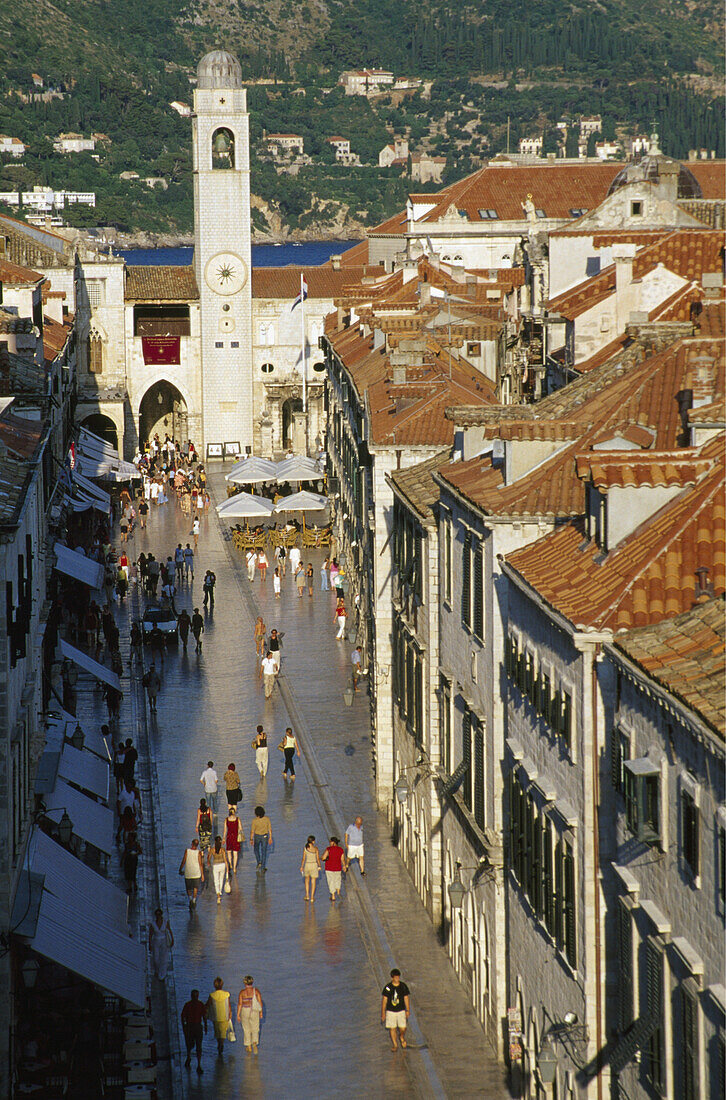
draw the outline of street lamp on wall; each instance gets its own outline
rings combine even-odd
[[[71,841],[73,833],[73,823],[66,809],[65,808],[58,824],[58,837],[61,843],[65,846],[69,845]]]
[[[40,965],[36,958],[29,957],[23,964],[21,968],[21,974],[24,986],[26,990],[31,990],[35,987],[40,969]]]
[[[544,1039],[541,1045],[537,1057],[537,1067],[541,1083],[545,1086],[551,1085],[555,1079],[558,1061],[550,1039]]]
[[[467,891],[461,880],[461,864],[457,862],[455,869],[454,878],[448,887],[448,891],[451,908],[454,910],[458,910],[462,908],[465,895]]]

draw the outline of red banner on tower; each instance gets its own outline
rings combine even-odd
[[[180,361],[180,336],[142,336],[142,346],[144,361],[146,365],[178,365]]]

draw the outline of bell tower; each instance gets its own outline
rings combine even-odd
[[[253,443],[251,245],[249,149],[249,118],[238,58],[220,49],[207,54],[198,65],[193,118],[193,160],[195,235],[194,264],[200,299],[202,398],[202,429],[205,459],[208,444],[239,442],[242,451]]]

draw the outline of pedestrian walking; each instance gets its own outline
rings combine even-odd
[[[145,529],[149,507],[145,497],[140,501],[138,511],[139,511],[140,527],[141,529]]]
[[[321,869],[320,854],[313,835],[309,835],[303,850],[300,871],[304,879],[305,895],[305,900],[314,901],[316,886]]]
[[[142,684],[146,690],[148,698],[150,710],[155,713],[157,710],[157,697],[161,687],[161,680],[153,660],[149,668],[142,678]]]
[[[170,955],[170,950],[174,944],[174,937],[168,920],[164,921],[164,916],[162,908],[156,908],[154,915],[154,919],[149,925],[148,943],[151,960],[152,975],[161,981],[165,981],[168,970]]]
[[[337,576],[339,571],[339,566],[336,559],[332,558],[330,562],[329,569],[330,584],[333,589],[336,587]]]
[[[201,798],[197,813],[196,824],[196,830],[199,840],[199,847],[201,852],[205,852],[211,843],[213,834],[213,817],[212,812],[205,798]]]
[[[178,618],[178,630],[182,643],[184,652],[187,651],[188,638],[191,625],[191,619],[186,609],[183,609]]]
[[[200,531],[200,520],[196,515],[193,521],[191,533],[193,538],[194,546],[195,551],[198,547],[198,542]]]
[[[339,565],[338,568],[335,580],[335,589],[336,597],[340,600],[344,599],[347,583],[347,579],[343,567]]]
[[[306,583],[305,571],[301,563],[299,563],[294,571],[294,576],[296,587],[297,585],[298,598],[301,599],[303,595]]]
[[[237,771],[234,763],[230,763],[223,777],[225,783],[228,808],[236,807],[239,801],[242,797],[240,777]]]
[[[131,625],[130,632],[130,668],[134,660],[141,661],[143,652],[143,634],[140,625],[138,621],[134,621]]]
[[[222,836],[216,835],[213,846],[209,848],[207,858],[208,865],[211,869],[214,886],[217,898],[217,904],[221,904],[222,891],[228,888],[227,876],[228,870],[228,854],[222,843]]]
[[[266,576],[269,563],[264,548],[258,552],[257,559],[257,568],[259,569],[261,582],[266,582]]]
[[[352,859],[358,859],[361,876],[365,876],[364,863],[364,847],[362,821],[361,817],[357,816],[352,824],[347,827],[345,834],[346,862],[349,868]]]
[[[388,1030],[393,1051],[397,1049],[399,1038],[401,1047],[406,1048],[407,1044],[405,1035],[410,1013],[410,991],[406,983],[401,981],[401,971],[395,967],[390,973],[391,981],[382,989],[381,1021]]]
[[[255,750],[255,762],[259,773],[262,778],[266,776],[268,768],[268,748],[267,735],[262,725],[258,725],[256,731],[256,735],[252,742],[252,746]]]
[[[282,773],[286,780],[289,771],[293,782],[295,779],[294,757],[296,753],[300,755],[299,746],[291,728],[287,727],[279,748],[284,752],[285,765]]]
[[[131,738],[127,738],[124,747],[123,774],[124,781],[128,786],[134,787],[135,770],[138,760],[138,752],[134,746]]]
[[[264,685],[264,694],[266,699],[271,697],[274,687],[275,679],[278,673],[278,665],[271,651],[268,651],[267,655],[262,660],[261,667]]]
[[[336,640],[344,639],[347,616],[346,608],[342,599],[338,599],[333,621],[337,624],[338,632],[336,635]]]
[[[279,632],[273,628],[270,633],[270,637],[268,645],[268,650],[276,661],[277,669],[279,672],[281,661],[281,656],[282,640],[284,636],[284,632]]]
[[[258,1048],[261,1017],[264,1007],[260,991],[254,986],[254,979],[250,974],[243,978],[244,986],[239,995],[237,1009],[237,1020],[242,1025],[244,1043],[247,1053],[258,1054]]]
[[[252,583],[254,581],[256,565],[257,563],[257,555],[253,548],[249,548],[246,555],[246,560],[248,580]]]
[[[331,901],[340,897],[342,874],[346,868],[345,851],[340,845],[338,836],[331,836],[328,845],[322,855],[322,861],[325,867],[326,878]]]
[[[184,1064],[188,1069],[191,1065],[191,1052],[195,1048],[197,1060],[197,1073],[202,1075],[203,1071],[201,1064],[203,1034],[207,1033],[207,1008],[199,999],[199,993],[198,989],[192,989],[190,999],[183,1007],[181,1014],[181,1019],[187,1054]]]
[[[354,692],[358,693],[358,684],[361,673],[361,665],[362,653],[360,645],[356,645],[351,655],[352,673],[352,682]]]
[[[250,831],[250,842],[253,847],[258,871],[266,874],[268,849],[272,842],[271,822],[265,813],[264,807],[258,805],[255,809]]]
[[[305,573],[306,582],[308,590],[308,596],[312,599],[314,587],[314,568],[312,563],[308,563]]]
[[[137,873],[139,856],[143,853],[138,838],[136,831],[132,831],[127,833],[124,839],[124,847],[122,861],[127,894],[138,893],[137,878]]]
[[[198,894],[202,887],[204,880],[204,869],[202,853],[199,849],[199,840],[196,836],[191,842],[190,846],[185,851],[179,869],[179,874],[184,876],[186,890],[189,901],[189,907],[191,911],[196,905]]]
[[[184,564],[184,551],[181,543],[179,543],[174,553],[174,557],[176,577],[176,584],[180,586],[183,580]]]
[[[298,568],[301,563],[301,550],[296,546],[292,546],[289,552],[289,559],[292,573],[296,574]]]
[[[227,850],[232,873],[236,874],[238,859],[245,839],[243,834],[242,825],[235,806],[230,806],[223,826],[223,841]]]
[[[223,981],[221,977],[216,977],[213,984],[214,988],[207,1001],[207,1009],[208,1017],[213,1023],[219,1058],[223,1058],[224,1043],[227,1038],[234,1034],[231,1011],[230,994],[223,989]]]
[[[204,622],[198,608],[195,608],[191,620],[191,629],[196,641],[195,653],[201,654],[202,650],[202,643],[201,636],[204,632]]]
[[[210,807],[215,818],[218,813],[218,775],[214,768],[213,761],[209,760],[206,768],[199,778],[205,792],[206,800]]]
[[[283,578],[286,574],[287,551],[284,545],[281,545],[275,548],[274,555],[278,563],[281,575]]]
[[[192,581],[194,577],[194,552],[189,543],[188,542],[184,548],[184,559],[185,573],[187,581],[191,578]]]
[[[209,603],[210,611],[214,606],[214,587],[216,583],[216,576],[213,571],[207,570],[204,577],[203,586],[204,597],[203,602],[204,608]]]
[[[321,587],[321,591],[329,591],[330,589],[328,569],[329,571],[329,559],[325,557],[320,569]]]
[[[123,741],[119,740],[116,744],[113,751],[113,771],[116,782],[117,796],[120,794],[124,784],[124,763],[126,748]]]
[[[254,638],[257,656],[261,656],[264,654],[266,633],[266,626],[262,616],[258,616],[255,623],[254,632]]]
[[[280,599],[281,589],[281,579],[279,567],[275,567],[273,574],[273,591],[275,599]]]

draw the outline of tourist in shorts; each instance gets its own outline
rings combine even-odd
[[[391,979],[382,991],[381,1021],[388,1030],[393,1050],[398,1049],[398,1041],[399,1037],[401,1047],[406,1048],[407,1044],[405,1035],[410,1011],[410,992],[408,986],[400,980],[400,970],[395,968],[390,971]]]

